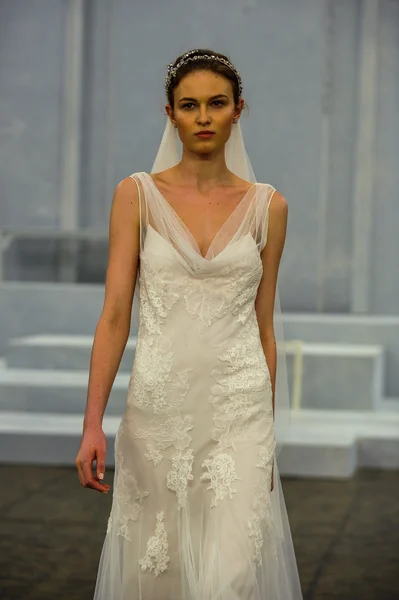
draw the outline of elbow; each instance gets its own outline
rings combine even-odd
[[[275,335],[274,328],[272,327],[260,327],[259,329],[260,333],[260,337],[263,345],[264,344],[275,343]]]
[[[118,332],[120,335],[124,335],[128,338],[130,331],[130,316],[126,315],[123,311],[118,310],[110,311],[105,310],[101,315],[100,322],[112,332],[114,333]]]

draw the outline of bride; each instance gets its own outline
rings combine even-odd
[[[101,421],[129,334],[133,305],[139,308],[138,336],[125,409],[115,441],[115,470],[113,500],[96,582],[95,600],[300,600],[302,596],[291,534],[276,459],[289,409],[284,354],[279,351],[282,335],[277,280],[286,234],[288,208],[285,198],[270,184],[256,182],[243,142],[239,121],[244,105],[241,75],[225,55],[205,49],[194,49],[180,56],[168,66],[165,83],[167,124],[151,173],[137,172],[117,184],[110,217],[109,257],[104,305],[94,338],[83,432],[76,464],[81,485],[107,494],[111,487],[104,481],[106,442]]]

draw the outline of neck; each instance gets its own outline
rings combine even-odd
[[[225,159],[224,149],[216,154],[200,155],[190,152],[183,148],[182,158],[179,164],[175,168],[176,175],[183,185],[193,186],[199,190],[205,192],[218,185],[232,185],[234,175],[228,170]]]

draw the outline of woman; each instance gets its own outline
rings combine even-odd
[[[166,79],[167,127],[151,174],[138,172],[120,182],[115,191],[110,221],[110,246],[104,306],[94,339],[83,436],[76,462],[81,484],[107,494],[110,488],[103,482],[106,442],[102,427],[103,412],[128,338],[137,269],[139,264],[140,323],[136,350],[125,410],[115,442],[115,471],[113,503],[101,558],[94,599],[100,600],[299,600],[301,594],[292,541],[275,458],[276,442],[274,416],[277,357],[273,320],[278,270],[286,235],[287,204],[283,196],[268,184],[256,183],[242,142],[239,120],[244,105],[241,76],[226,56],[202,49],[188,52],[169,65]],[[92,461],[96,460],[96,475],[92,474]]]

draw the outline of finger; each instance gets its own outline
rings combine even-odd
[[[96,476],[98,475],[94,475],[93,478],[94,480],[102,486],[102,488],[107,490],[108,492],[110,489],[110,485],[109,485],[105,483]]]
[[[81,466],[83,474],[84,486],[87,486],[89,482],[93,479],[93,475],[92,468],[93,459],[91,456],[90,458],[86,458],[81,461]]]
[[[76,464],[78,474],[79,482],[80,480],[80,485],[84,486],[84,480],[83,473],[81,468],[81,464],[79,460],[77,460],[75,464]]]
[[[97,477],[99,480],[103,480],[105,472],[105,451],[101,450],[97,450],[96,457],[96,473]]]
[[[105,484],[98,482],[94,477],[89,481],[88,481],[85,487],[87,487],[96,491],[107,494],[110,488],[107,484]]]
[[[100,482],[94,474],[90,471],[89,476],[85,475],[84,480],[84,487],[90,488],[103,493],[108,493],[110,486],[107,484]]]
[[[92,466],[92,460],[83,460],[81,464],[82,464],[83,476],[84,484],[83,482],[84,487],[88,487],[97,491],[105,493],[109,492],[109,487],[107,484],[103,484],[97,481],[95,477],[93,477]]]

